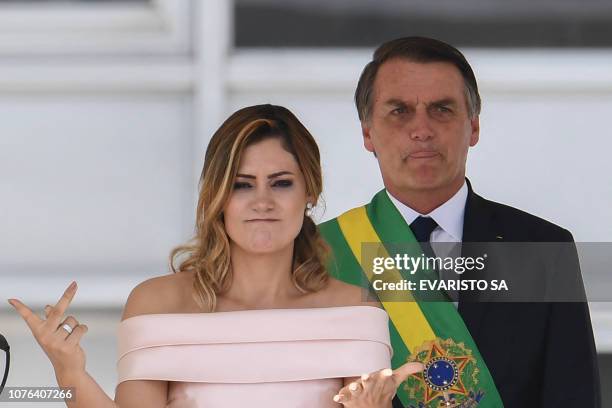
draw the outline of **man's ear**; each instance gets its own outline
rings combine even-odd
[[[480,128],[479,121],[479,117],[480,116],[476,115],[471,119],[470,127],[471,125],[470,146],[471,147],[475,146],[478,143],[479,139],[479,134]]]
[[[362,133],[364,146],[369,152],[375,153],[374,145],[373,145],[371,137],[371,131],[369,126],[366,121],[362,121],[361,124]]]

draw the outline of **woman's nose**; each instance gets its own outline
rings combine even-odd
[[[256,195],[252,204],[253,210],[260,212],[266,212],[272,210],[274,207],[274,202],[273,198],[270,193],[267,189],[261,189]]]

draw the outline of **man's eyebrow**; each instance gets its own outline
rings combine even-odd
[[[400,99],[395,98],[391,98],[386,101],[385,102],[386,105],[401,106],[407,106],[406,102]]]
[[[279,177],[283,175],[293,175],[293,173],[289,171],[281,171],[270,174],[266,177],[269,179]],[[252,179],[256,179],[256,176],[248,174],[239,173],[235,176],[238,177]]]
[[[450,97],[446,97],[448,98],[444,98],[430,102],[429,105],[440,106],[451,105],[455,105],[458,103],[457,102],[454,98]]]
[[[432,101],[433,102],[428,103],[428,105],[433,105],[437,106],[446,105],[456,105],[457,103],[456,99],[452,97],[445,97],[440,99]],[[399,106],[407,106],[408,104],[404,101],[400,99],[394,98],[392,98],[384,102],[386,105]]]

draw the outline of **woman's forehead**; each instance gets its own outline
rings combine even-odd
[[[289,171],[294,173],[299,171],[299,166],[293,155],[285,149],[278,138],[264,140],[251,145],[247,146],[241,156],[241,160],[239,166],[239,172],[253,172],[270,174],[282,171]]]

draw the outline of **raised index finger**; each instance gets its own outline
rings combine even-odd
[[[73,298],[76,293],[77,286],[76,282],[73,281],[69,287],[65,291],[55,306],[53,311],[49,317],[48,320],[55,324],[59,325],[59,321],[64,314]]]

